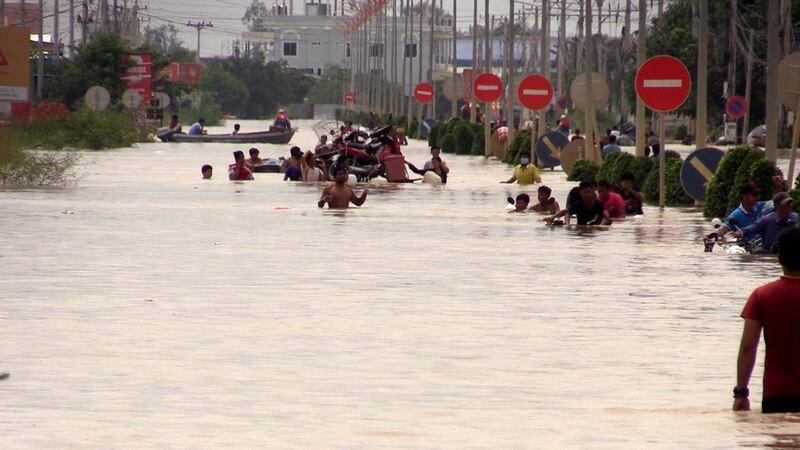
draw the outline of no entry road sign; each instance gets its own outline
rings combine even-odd
[[[561,153],[562,149],[570,142],[565,135],[557,131],[552,131],[546,134],[536,143],[536,153],[544,168],[552,168],[560,165]]]
[[[698,201],[705,201],[707,185],[711,180],[718,167],[720,162],[724,155],[723,151],[717,148],[710,147],[696,150],[689,155],[683,164],[680,173],[682,186],[689,196]]]
[[[482,73],[475,78],[473,85],[473,93],[478,100],[485,103],[492,103],[496,101],[502,96],[503,86],[501,79],[492,73]]]
[[[520,102],[523,106],[531,110],[537,111],[545,108],[549,105],[553,95],[553,90],[552,85],[548,79],[540,75],[531,75],[524,78],[519,84],[517,91],[517,95]]]
[[[345,103],[354,103],[355,99],[355,93],[353,92],[346,92],[344,96],[344,99]]]
[[[726,105],[726,112],[729,117],[733,119],[738,119],[744,116],[748,109],[748,103],[743,97],[739,96],[732,96],[727,100]]]
[[[434,87],[429,83],[424,82],[418,84],[415,88],[414,92],[414,96],[417,102],[424,104],[430,102],[434,97]]]
[[[639,69],[636,76],[635,88],[638,96],[650,109],[662,112],[671,111],[681,106],[688,97],[691,89],[691,77],[685,65],[679,59],[666,55],[660,55],[648,59]]]

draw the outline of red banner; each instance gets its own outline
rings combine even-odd
[[[128,65],[128,68],[123,76],[123,80],[127,88],[136,90],[139,94],[143,104],[149,104],[152,98],[152,55],[145,53],[132,53],[123,55],[123,64]]]

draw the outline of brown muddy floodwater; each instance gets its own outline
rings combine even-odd
[[[743,304],[752,289],[780,274],[776,259],[704,253],[699,238],[711,230],[697,210],[647,208],[643,217],[614,224],[609,231],[583,232],[544,226],[536,215],[508,215],[504,209],[506,194],[519,192],[518,187],[498,184],[510,174],[510,167],[478,157],[445,155],[452,170],[448,186],[413,185],[375,186],[364,207],[334,213],[315,207],[323,186],[283,182],[280,175],[260,174],[247,184],[227,182],[225,170],[236,145],[150,143],[133,148],[84,154],[83,178],[74,189],[0,191],[0,371],[12,374],[0,384],[0,448],[373,448],[377,447],[522,448],[729,448],[800,445],[800,416],[737,414],[730,412]],[[562,172],[545,171],[542,176],[563,205],[570,184]],[[751,384],[754,408],[760,407],[763,350]],[[411,161],[422,164],[428,152],[423,142],[413,142],[405,152]],[[293,141],[309,149],[316,140],[308,122],[300,122],[303,131]],[[202,163],[212,163],[216,174],[213,182],[199,179]],[[263,145],[262,155],[285,155],[288,147]],[[256,122],[243,122],[243,129],[257,128]]]

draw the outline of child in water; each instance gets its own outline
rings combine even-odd
[[[358,198],[352,188],[347,185],[349,174],[347,166],[343,164],[339,164],[336,169],[334,175],[335,184],[327,186],[323,191],[320,199],[318,203],[318,207],[323,208],[327,202],[330,209],[344,209],[348,208],[351,202],[358,207],[364,204],[369,191],[365,189],[361,196]]]
[[[509,213],[523,213],[527,212],[529,203],[530,203],[530,198],[528,194],[524,193],[517,194],[516,200],[514,205],[514,209],[509,210]]]
[[[537,197],[539,202],[530,208],[531,211],[542,213],[555,214],[560,211],[560,207],[558,203],[554,198],[550,196],[552,192],[551,188],[544,186],[540,186],[538,189],[538,193]]]

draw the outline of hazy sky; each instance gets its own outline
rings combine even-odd
[[[146,5],[147,10],[140,13],[146,21],[141,26],[171,23],[178,28],[185,46],[191,49],[196,49],[196,30],[185,25],[189,21],[210,21],[214,26],[201,31],[201,56],[210,56],[230,53],[231,42],[237,39],[245,28],[240,20],[251,0],[140,0],[140,4]],[[609,5],[611,10],[610,20],[605,21],[603,25],[603,33],[620,34],[624,18],[624,9],[626,0],[603,0],[603,13],[608,17]],[[459,28],[466,29],[472,24],[473,0],[457,0]],[[490,13],[499,16],[507,16],[509,11],[509,2],[505,0],[490,0]],[[68,7],[68,0],[59,0],[59,8],[61,12],[61,40],[66,42],[68,17],[66,11]],[[541,6],[542,0],[516,1],[517,12],[524,7]],[[639,0],[631,0],[634,10],[632,14],[633,30],[637,29],[637,15],[635,11]],[[294,0],[295,15],[301,13],[306,0]],[[579,5],[579,0],[567,0],[568,10],[575,13]],[[45,0],[45,14],[52,14],[54,7],[54,0]],[[568,20],[568,35],[574,34],[577,23],[575,18]],[[444,9],[450,12],[454,6],[452,0],[444,0]],[[560,12],[561,0],[550,0],[551,7],[558,8],[555,12]],[[45,19],[46,33],[52,29],[52,16]],[[479,14],[482,20],[485,0],[478,0]],[[554,34],[557,21],[554,16],[551,27]],[[272,5],[272,0],[265,0],[268,7]],[[592,0],[596,12],[597,0]],[[621,12],[617,24],[617,9]],[[648,7],[652,2],[655,9],[655,2],[648,0]],[[75,0],[76,6],[82,2]],[[117,0],[121,5],[125,0]],[[129,5],[134,0],[128,0]],[[533,18],[528,23],[533,24]]]

